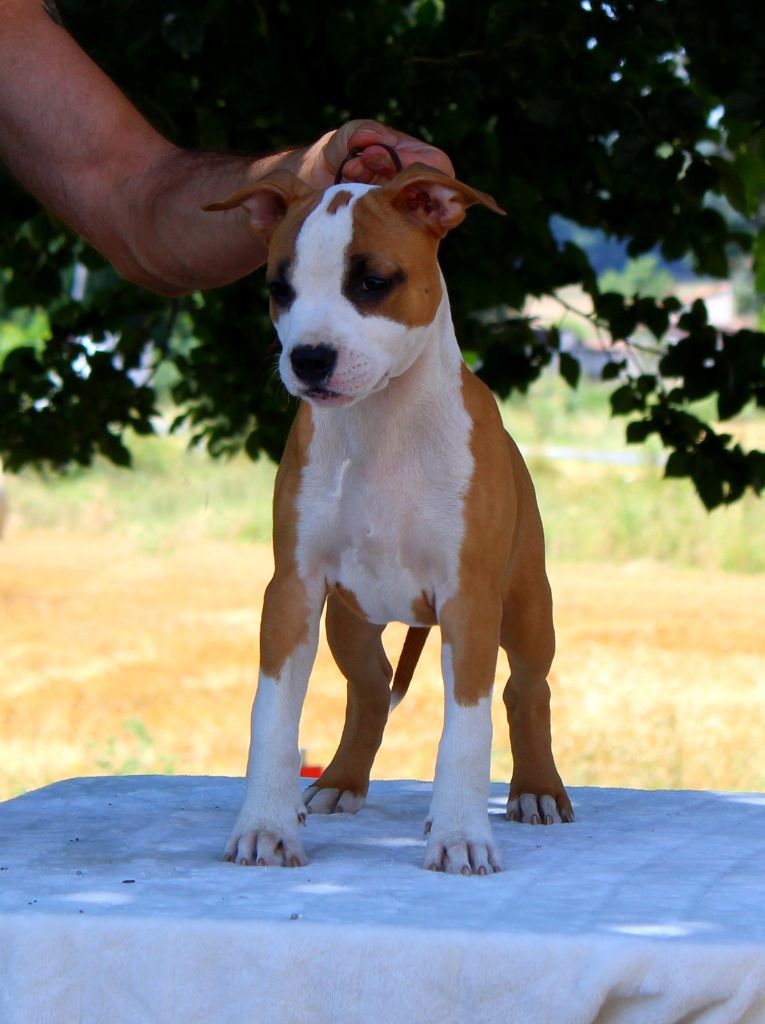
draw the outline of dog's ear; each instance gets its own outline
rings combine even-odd
[[[499,215],[506,214],[491,196],[454,179],[444,172],[424,164],[411,164],[382,187],[390,196],[394,206],[421,224],[440,238],[464,219],[466,209],[476,203],[481,203]]]
[[[276,228],[282,220],[293,203],[312,194],[314,190],[296,176],[285,170],[276,170],[267,176],[243,187],[224,199],[205,204],[202,209],[208,212],[227,210],[237,207],[242,207],[250,214],[250,223],[254,232],[267,244]]]

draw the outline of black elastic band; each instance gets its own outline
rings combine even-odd
[[[367,147],[355,147],[345,156],[338,168],[335,179],[335,185],[341,184],[345,165],[349,160],[359,157]],[[397,152],[394,148],[385,144],[376,142],[369,145],[381,147],[387,151],[395,168],[396,174],[402,170],[402,164]]]

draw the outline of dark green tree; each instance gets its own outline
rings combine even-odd
[[[163,133],[185,147],[256,153],[310,140],[351,116],[376,117],[436,143],[453,156],[460,178],[493,194],[508,212],[507,219],[476,216],[445,242],[442,253],[459,337],[486,381],[501,395],[527,388],[555,358],[566,381],[575,386],[580,368],[553,331],[541,332],[517,313],[526,298],[578,283],[592,296],[593,317],[612,340],[643,350],[647,330],[653,338],[651,368],[639,372],[618,345],[603,375],[614,383],[612,409],[629,417],[627,437],[638,444],[655,433],[670,451],[667,475],[690,477],[708,508],[765,486],[765,452],[747,451],[699,417],[695,402],[713,397],[721,421],[752,404],[765,405],[765,334],[742,330],[726,335],[710,327],[702,302],[682,311],[676,299],[602,292],[585,249],[555,237],[553,215],[626,241],[630,257],[656,251],[667,260],[687,259],[699,274],[725,277],[733,260],[752,260],[757,291],[765,294],[765,11],[760,0],[701,5],[695,0],[520,0],[479,4],[465,0],[387,0],[319,5],[301,0],[103,0],[61,0],[67,28]],[[99,452],[118,463],[130,461],[121,437],[127,428],[150,433],[156,402],[154,376],[132,372],[150,359],[154,374],[168,362],[176,369],[174,397],[183,418],[216,454],[240,447],[278,457],[293,409],[273,379],[272,339],[261,274],[205,295],[170,301],[128,284],[6,178],[0,181],[0,267],[5,267],[1,301],[6,311],[45,309],[51,326],[48,341],[7,351],[0,373],[0,453],[8,465],[87,463]],[[72,298],[76,264],[89,269],[84,295]]]

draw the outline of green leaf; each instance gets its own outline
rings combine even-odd
[[[626,365],[626,360],[619,360],[605,363],[601,371],[601,380],[606,381],[616,379],[620,374]]]
[[[662,338],[669,326],[669,312],[664,305],[660,305],[653,298],[642,298],[635,302],[635,314],[639,322],[645,324],[657,339]]]
[[[133,461],[130,452],[125,446],[120,438],[110,433],[106,433],[101,438],[99,445],[100,450],[103,455],[116,465],[124,467],[129,467]]]
[[[626,439],[629,444],[642,444],[656,429],[653,423],[649,420],[639,420],[630,422],[626,428]]]
[[[657,382],[656,376],[652,374],[640,374],[635,381],[635,386],[640,394],[645,397],[655,390]]]
[[[481,376],[501,394],[529,390],[560,350],[555,335],[530,326],[521,313],[529,296],[544,298],[572,283],[593,299],[595,319],[617,339],[667,338],[680,306],[672,291],[666,259],[676,259],[708,275],[752,257],[757,289],[765,296],[765,247],[761,221],[765,176],[762,76],[765,30],[761,0],[703,8],[687,3],[556,4],[557,31],[550,32],[550,4],[471,4],[440,0],[316,3],[210,0],[191,3],[66,0],[67,26],[82,47],[174,145],[196,152],[209,149],[252,155],[315,140],[347,118],[379,115],[404,132],[435,142],[453,158],[465,183],[495,196],[508,215],[503,219],[475,209],[439,248],[457,335]],[[293,411],[274,372],[262,271],[178,305],[128,282],[7,177],[0,177],[0,273],[3,355],[15,347],[30,351],[0,368],[0,448],[6,463],[88,464],[104,447],[120,460],[119,438],[129,426],[145,430],[158,403],[216,452],[279,455]],[[617,348],[601,375],[615,384],[611,410],[651,422],[668,449],[694,460],[710,428],[688,412],[688,404],[702,398],[723,417],[765,401],[762,331],[736,332],[730,340],[709,324],[701,303],[686,311],[657,370],[647,355],[645,375],[629,382]],[[695,471],[706,499],[727,502],[760,486],[759,451],[733,453],[723,442],[710,443]],[[143,389],[126,371],[151,350],[154,376]],[[82,297],[72,297],[75,265],[89,269]],[[578,374],[570,350],[558,371],[572,385]],[[627,434],[636,444],[649,427],[630,424]],[[624,267],[624,250],[639,257]],[[268,100],[278,82],[278,103]]]
[[[641,408],[641,404],[632,384],[624,384],[613,392],[610,397],[610,403],[613,414],[620,415],[624,415]]]
[[[752,250],[753,269],[755,276],[755,289],[760,295],[765,295],[765,231],[761,230],[756,237]],[[765,187],[765,181],[762,186]]]
[[[723,481],[713,467],[706,460],[698,462],[692,469],[690,474],[696,489],[706,509],[710,511],[722,504],[725,499]]]
[[[669,478],[678,478],[690,476],[691,466],[691,460],[687,452],[682,450],[676,450],[670,453],[664,468],[664,475]]]
[[[577,386],[580,378],[581,368],[579,361],[569,353],[561,352],[559,355],[559,368],[560,374],[569,386],[574,390]]]
[[[699,330],[708,324],[708,313],[705,304],[702,299],[695,299],[689,310],[684,313],[681,317],[678,325],[680,329],[690,331],[690,332]]]

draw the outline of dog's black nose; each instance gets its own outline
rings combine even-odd
[[[305,384],[317,385],[327,380],[331,374],[337,362],[337,351],[329,346],[321,344],[316,346],[308,345],[301,345],[292,350],[290,357],[291,366],[296,377]]]

